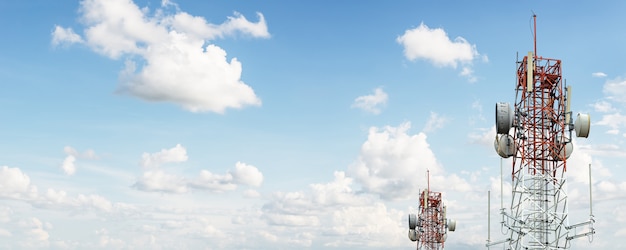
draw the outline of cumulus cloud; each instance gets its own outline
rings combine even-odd
[[[68,175],[73,175],[76,171],[76,166],[74,165],[75,159],[75,157],[71,155],[68,155],[64,160],[61,167],[65,174]]]
[[[380,114],[381,110],[381,106],[385,105],[388,99],[388,95],[381,88],[377,88],[374,90],[374,94],[357,97],[354,101],[352,105],[353,108],[359,108],[367,112],[374,114]]]
[[[422,23],[416,28],[406,30],[404,34],[399,37],[395,40],[404,47],[404,56],[408,59],[412,61],[419,59],[423,59],[429,61],[439,67],[449,67],[456,68],[460,64],[465,65],[459,75],[467,77],[470,82],[475,82],[476,79],[470,66],[474,60],[481,57],[477,50],[475,45],[471,44],[462,37],[457,37],[453,40],[450,39],[445,31],[441,28],[436,28],[432,29]],[[483,55],[483,61],[488,61],[487,57]]]
[[[7,166],[2,166],[0,169],[0,197],[10,198],[17,199],[24,199],[36,196],[37,191],[36,187],[30,185],[30,178],[25,174],[18,168],[11,168]]]
[[[53,44],[70,43],[82,41],[96,52],[112,59],[124,58],[127,66],[120,72],[118,93],[127,94],[147,101],[175,103],[192,112],[210,112],[223,113],[226,109],[261,105],[261,101],[250,87],[241,80],[242,65],[236,58],[228,59],[225,50],[209,42],[215,39],[240,34],[251,37],[266,38],[270,37],[264,16],[257,12],[258,22],[250,22],[242,15],[236,12],[222,24],[210,24],[202,17],[194,16],[179,10],[176,5],[166,0],[152,15],[148,8],[140,8],[134,2],[126,0],[85,0],[80,3],[81,23],[84,27],[82,38],[70,29],[56,26],[53,36]],[[177,7],[173,13],[169,6]]]
[[[143,153],[140,165],[145,168],[151,168],[161,166],[162,164],[171,163],[184,162],[188,160],[187,151],[181,144],[177,144],[175,147],[168,149],[162,149],[161,151],[154,153]]]
[[[422,133],[415,135],[407,134],[412,124],[408,122],[396,127],[387,126],[381,129],[374,127],[370,128],[367,141],[362,145],[359,157],[349,168],[349,172],[363,187],[367,191],[376,194],[385,199],[406,198],[417,190],[417,183],[424,183],[426,170],[430,170],[431,174],[441,174],[442,168],[428,144],[426,134]]]
[[[231,170],[225,174],[221,175],[212,173],[207,170],[201,170],[198,178],[189,182],[188,185],[196,189],[206,190],[212,192],[217,192],[217,193],[235,190],[238,184],[254,187],[258,187],[262,184],[263,178],[263,174],[254,166],[246,164],[241,162],[237,162],[234,170]]]
[[[607,76],[608,75],[602,72],[595,72],[593,73],[592,74],[593,77],[603,78]]]
[[[254,187],[258,187],[262,184],[263,180],[263,174],[254,166],[239,162],[237,162],[235,168],[235,169],[232,173],[233,178],[235,182],[245,185]]]
[[[354,185],[352,178],[346,176],[345,172],[335,171],[333,180],[327,183],[316,183],[309,185],[309,189],[303,191],[287,192],[275,192],[270,198],[269,202],[263,206],[261,218],[269,225],[273,227],[289,227],[300,232],[306,232],[310,231],[311,239],[324,247],[349,248],[356,246],[378,248],[385,247],[399,247],[405,245],[406,241],[405,237],[406,231],[401,222],[406,215],[400,211],[390,208],[375,199],[372,195],[355,191],[352,186]],[[286,233],[279,236],[272,233],[266,233],[266,238],[276,244],[282,243],[296,245],[307,242],[300,242],[302,236]]]

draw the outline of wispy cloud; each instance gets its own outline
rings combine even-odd
[[[381,106],[383,106],[387,103],[388,97],[387,93],[384,92],[382,88],[376,88],[373,94],[370,95],[360,96],[355,99],[352,105],[353,108],[359,108],[367,112],[374,114],[381,114]]]
[[[428,120],[424,127],[423,132],[428,133],[433,132],[443,127],[449,120],[449,118],[440,115],[434,112],[431,112]]]
[[[607,74],[606,74],[602,72],[595,72],[591,74],[593,75],[591,76],[601,78],[607,77]]]

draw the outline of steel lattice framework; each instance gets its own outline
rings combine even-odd
[[[445,209],[441,200],[441,192],[434,192],[427,190],[423,190],[422,195],[420,195],[420,206],[419,210],[418,225],[422,224],[417,231],[418,236],[417,249],[438,250],[443,248],[446,235],[444,212]]]
[[[456,225],[456,221],[446,219],[446,207],[442,200],[442,192],[432,192],[428,184],[428,188],[424,190],[420,194],[418,215],[413,214],[409,214],[409,240],[417,242],[417,249],[430,250],[439,250],[444,248],[444,244],[447,237],[447,231],[455,231]]]
[[[536,56],[536,41],[535,43],[535,53],[531,52],[521,60],[517,62],[516,97],[513,111],[506,111],[508,104],[497,104],[496,109],[496,126],[499,134],[496,138],[496,149],[502,157],[512,157],[512,198],[509,214],[501,207],[502,225],[509,230],[509,238],[500,242],[490,242],[489,238],[487,246],[503,243],[508,244],[508,249],[566,249],[570,247],[570,240],[580,237],[594,234],[592,212],[589,221],[573,225],[568,223],[567,184],[566,176],[567,160],[573,149],[571,140],[574,127],[569,106],[571,90],[565,85],[562,75],[561,60],[540,57]],[[571,234],[570,229],[589,224],[589,231],[581,234]],[[576,129],[584,131],[576,134],[587,138],[588,126]],[[512,135],[509,131],[509,125],[512,129]],[[585,121],[589,123],[588,114]]]
[[[566,130],[565,97],[563,89],[560,60],[530,57],[526,56],[518,66],[515,110],[518,114],[517,119],[518,126],[514,127],[513,135],[517,153],[513,158],[512,178],[513,186],[511,212],[513,217],[509,226],[511,233],[511,247],[515,249],[553,249],[566,248],[567,201],[565,172],[566,168],[566,143],[570,143],[571,131],[566,137]],[[535,65],[532,77],[528,77],[528,69]]]

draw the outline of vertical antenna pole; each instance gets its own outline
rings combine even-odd
[[[488,190],[488,237],[487,242],[490,243],[490,223],[491,225],[490,219],[491,215],[490,217],[490,190]]]
[[[536,14],[533,14],[533,20],[534,22],[533,27],[534,31],[533,32],[534,48],[534,55],[533,59],[537,57],[537,50],[536,35],[537,37],[536,32]]]
[[[590,216],[593,216],[592,207],[592,190],[591,169],[591,164],[589,164],[589,186],[590,194],[589,192],[590,196]]]
[[[501,196],[500,194],[501,202],[501,210],[504,209],[503,204],[503,180],[502,173],[503,169],[502,164],[503,159],[501,157],[500,159],[500,186]]]
[[[427,189],[425,193],[424,194],[424,203],[425,203],[424,207],[428,208],[428,199],[430,191],[429,184],[429,171],[427,168]]]

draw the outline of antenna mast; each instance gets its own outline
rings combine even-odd
[[[536,59],[537,51],[537,41],[536,24],[536,14],[533,13],[533,35],[534,49],[534,53],[535,57],[532,59]]]
[[[455,231],[457,221],[446,218],[446,207],[442,200],[442,192],[431,192],[429,184],[430,184],[429,172],[427,169],[427,188],[421,192],[419,200],[419,207],[418,214],[408,214],[409,228],[408,236],[411,241],[417,242],[417,249],[438,250],[444,248],[444,244],[447,237],[447,231]]]
[[[589,132],[590,123],[589,114],[578,114],[575,124],[572,121],[570,108],[571,86],[565,86],[561,68],[561,60],[537,56],[536,37],[536,15],[533,14],[533,36],[534,50],[517,63],[516,99],[512,108],[509,103],[501,102],[496,104],[496,151],[503,158],[512,157],[511,177],[512,181],[512,200],[510,209],[501,209],[502,219],[502,228],[509,232],[509,238],[498,242],[490,242],[489,236],[487,247],[505,242],[510,249],[569,249],[571,239],[595,234],[593,214],[587,222],[569,225],[566,183],[567,160],[573,151],[572,141],[574,129],[576,136],[586,138]],[[577,234],[575,227],[588,226],[589,232]]]

